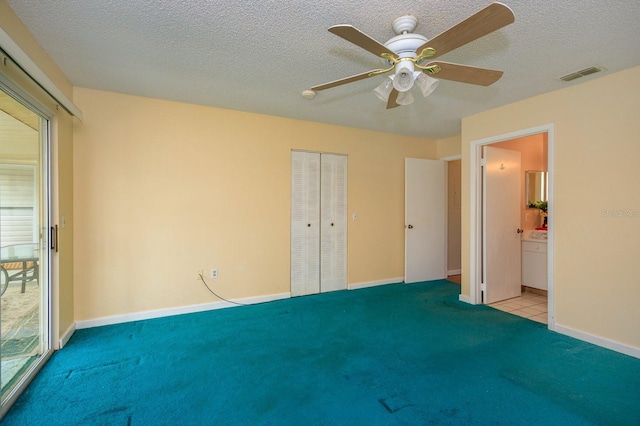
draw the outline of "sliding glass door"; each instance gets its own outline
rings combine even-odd
[[[0,312],[0,363],[1,398],[3,407],[13,399],[29,381],[50,353],[50,336],[48,250],[49,209],[48,200],[48,155],[49,121],[38,110],[5,87],[0,86]]]

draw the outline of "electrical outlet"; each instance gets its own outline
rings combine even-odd
[[[531,214],[527,213],[525,215],[525,221],[529,222],[531,218],[530,219],[530,215]]]
[[[203,270],[201,269],[197,271],[197,275],[196,278],[197,280],[201,280],[201,278],[203,275]]]
[[[211,270],[210,277],[213,279],[217,279],[218,277],[218,269],[216,268],[212,268]]]

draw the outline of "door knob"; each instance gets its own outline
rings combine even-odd
[[[311,227],[311,226],[310,222],[307,226],[310,227]]]
[[[517,231],[518,234],[520,234],[524,232],[523,230],[518,228]]]
[[[413,229],[413,225],[409,224],[411,225],[408,225],[408,227],[409,229]]]

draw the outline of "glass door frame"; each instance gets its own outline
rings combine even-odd
[[[33,96],[0,72],[0,89],[16,101],[39,116],[39,166],[36,172],[38,194],[37,199],[37,206],[39,210],[39,255],[40,273],[39,278],[40,300],[40,346],[41,352],[31,363],[16,382],[8,390],[6,395],[0,395],[0,420],[51,356],[53,351],[52,280],[52,251],[55,247],[57,236],[53,234],[53,203],[52,148],[52,122],[54,114]]]

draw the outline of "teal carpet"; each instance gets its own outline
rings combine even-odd
[[[640,360],[548,331],[547,326],[483,306],[472,306],[458,301],[459,286],[445,280],[409,285],[399,284],[283,300],[262,304],[82,330],[78,330],[64,349],[56,353],[4,418],[3,425],[455,425],[525,425],[640,424]]]

